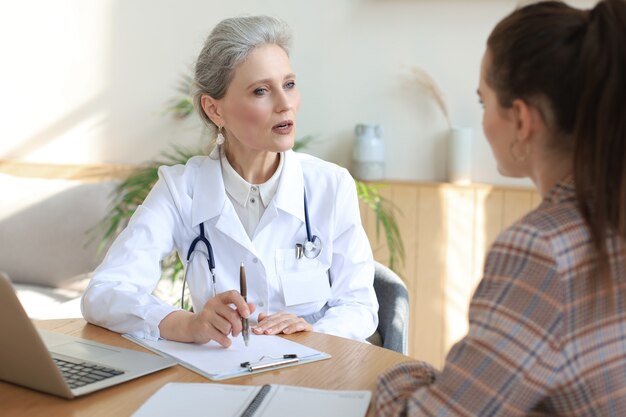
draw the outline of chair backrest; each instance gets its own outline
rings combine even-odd
[[[404,354],[408,354],[408,336],[409,306],[408,291],[406,286],[402,280],[397,274],[387,267],[375,261],[374,289],[379,303],[379,310],[378,314],[379,320],[377,331],[380,335],[381,339],[381,346]]]

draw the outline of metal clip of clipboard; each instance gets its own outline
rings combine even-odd
[[[264,360],[263,356],[258,362],[244,362],[239,365],[245,368],[250,372],[269,369],[270,368],[277,367],[293,363],[297,363],[299,360],[296,354],[287,354],[280,358],[271,358],[271,361]]]

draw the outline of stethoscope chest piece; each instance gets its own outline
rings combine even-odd
[[[307,258],[312,259],[318,257],[322,250],[322,243],[318,236],[312,235],[311,230],[308,211],[308,205],[306,193],[306,189],[304,192],[304,211],[306,232],[307,236],[303,244],[296,244],[295,249],[295,253],[296,259],[301,259],[303,255]]]
[[[306,258],[312,259],[317,257],[321,253],[322,247],[322,243],[318,236],[314,235],[311,240],[306,240],[303,245],[303,253]]]
[[[305,240],[303,244],[297,243],[295,246],[295,253],[296,259],[301,259],[303,256],[307,258],[312,259],[318,257],[321,252],[323,246],[321,241],[316,235],[312,236],[312,241]]]

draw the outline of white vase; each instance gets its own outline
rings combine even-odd
[[[383,179],[384,175],[385,154],[384,143],[382,139],[382,128],[380,125],[362,124],[356,124],[355,129],[356,137],[353,148],[353,174],[357,179],[364,180],[378,180]]]
[[[471,183],[472,140],[472,128],[451,128],[448,137],[447,162],[447,173],[448,181],[455,184],[464,185]]]

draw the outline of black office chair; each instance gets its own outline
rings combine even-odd
[[[387,348],[403,354],[408,354],[408,332],[409,310],[408,290],[401,278],[389,268],[375,261],[374,289],[379,303],[379,310],[378,312],[379,322],[377,330],[368,340],[373,344]]]

